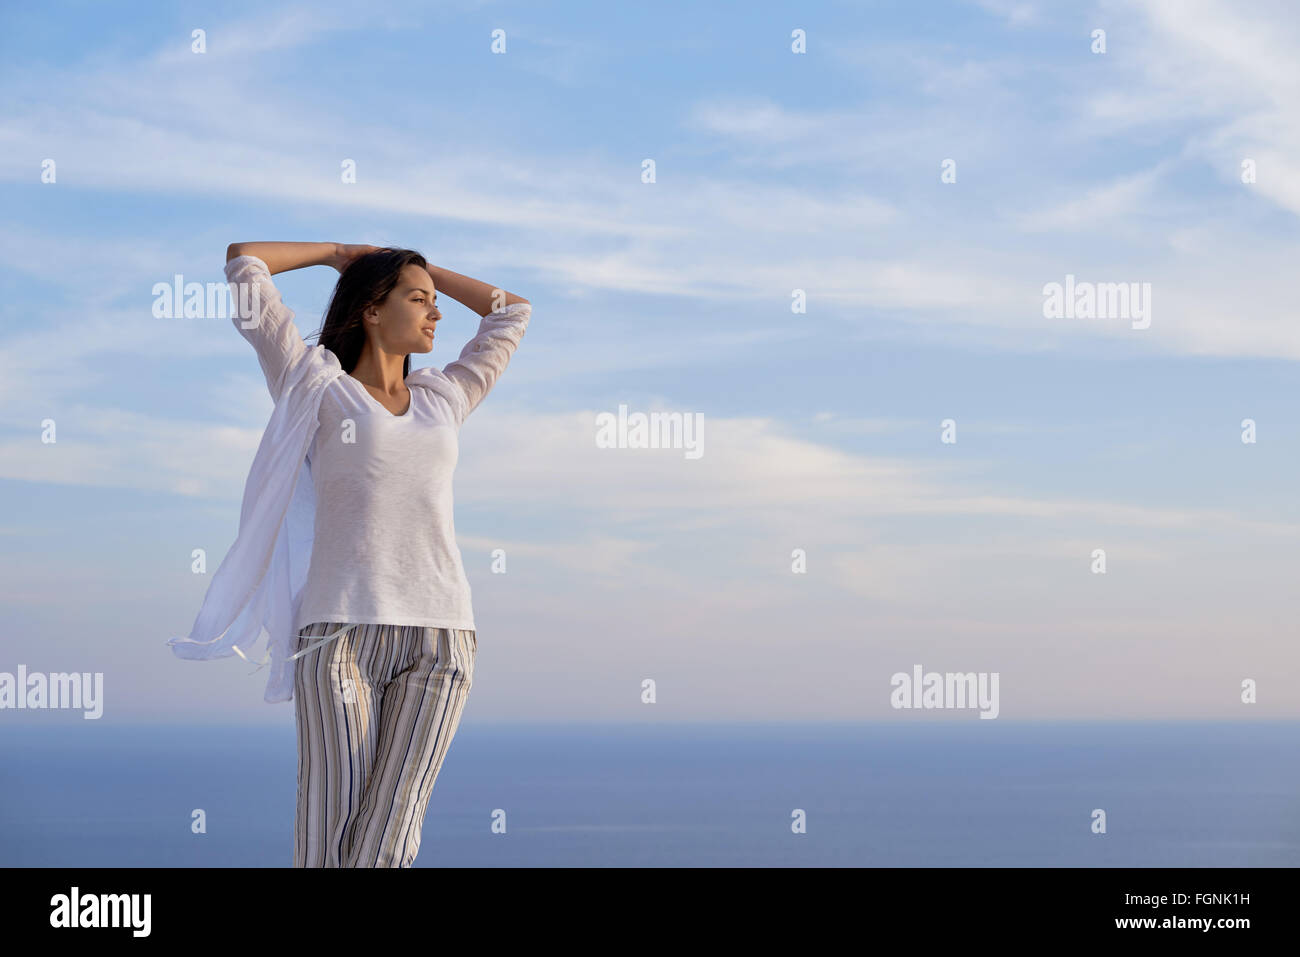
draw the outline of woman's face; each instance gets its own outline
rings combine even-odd
[[[385,352],[392,354],[426,353],[432,350],[434,328],[441,315],[436,303],[436,292],[431,276],[427,270],[413,264],[404,266],[397,284],[382,303],[372,307],[367,316],[367,327],[376,344]]]

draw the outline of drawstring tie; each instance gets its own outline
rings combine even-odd
[[[356,626],[354,624],[345,624],[330,635],[323,637],[318,641],[309,645],[291,656],[287,660],[292,661],[330,641],[339,637],[345,632]],[[271,658],[269,650],[263,657],[261,661],[250,675],[255,673],[267,664]],[[250,664],[254,663],[236,646],[231,646],[233,650],[242,658]],[[298,638],[312,637],[299,633]]]

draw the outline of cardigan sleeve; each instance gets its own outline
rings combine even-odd
[[[255,348],[272,398],[278,402],[287,372],[306,356],[307,346],[294,323],[294,312],[284,304],[267,265],[261,258],[249,255],[242,255],[227,261],[225,271],[230,288],[232,305],[231,318],[236,328]]]
[[[442,371],[458,388],[465,398],[458,418],[461,422],[475,409],[494,385],[504,370],[523,336],[531,316],[531,303],[510,303],[482,317],[477,334],[462,350],[459,357],[445,366]]]

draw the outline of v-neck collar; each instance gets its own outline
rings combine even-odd
[[[350,373],[344,373],[348,378],[355,382],[367,399],[384,412],[395,419],[402,419],[410,416],[414,402],[414,393],[410,386],[409,382],[406,383],[408,388],[408,404],[406,410],[400,414],[394,413],[380,402],[369,390],[366,385]]]

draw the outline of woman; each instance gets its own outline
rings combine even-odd
[[[454,536],[452,489],[459,427],[497,381],[522,337],[531,315],[530,301],[427,262],[412,250],[326,243],[251,242],[230,245],[225,272],[236,294],[235,324],[255,348],[282,420],[263,439],[296,449],[260,450],[246,492],[240,538],[261,535],[260,553],[276,556],[256,595],[272,606],[292,592],[292,683],[298,739],[298,783],[293,865],[303,867],[409,867],[417,855],[427,803],[471,687],[476,650],[470,591]],[[332,265],[340,273],[316,347],[305,345],[269,276],[310,265]],[[440,315],[439,292],[483,316],[478,333],[451,364],[410,373],[410,354],[431,352]],[[285,546],[281,514],[288,496],[306,495],[312,511],[309,567],[300,588],[294,583],[292,545]],[[307,489],[287,492],[285,480],[304,447]],[[243,651],[236,646],[173,638],[206,647],[202,652],[185,645],[187,658]],[[257,600],[249,604],[269,629],[276,614]],[[274,492],[280,505],[256,511]],[[267,701],[285,697],[269,685]],[[272,550],[271,525],[282,529]],[[246,553],[237,564],[257,564]]]

